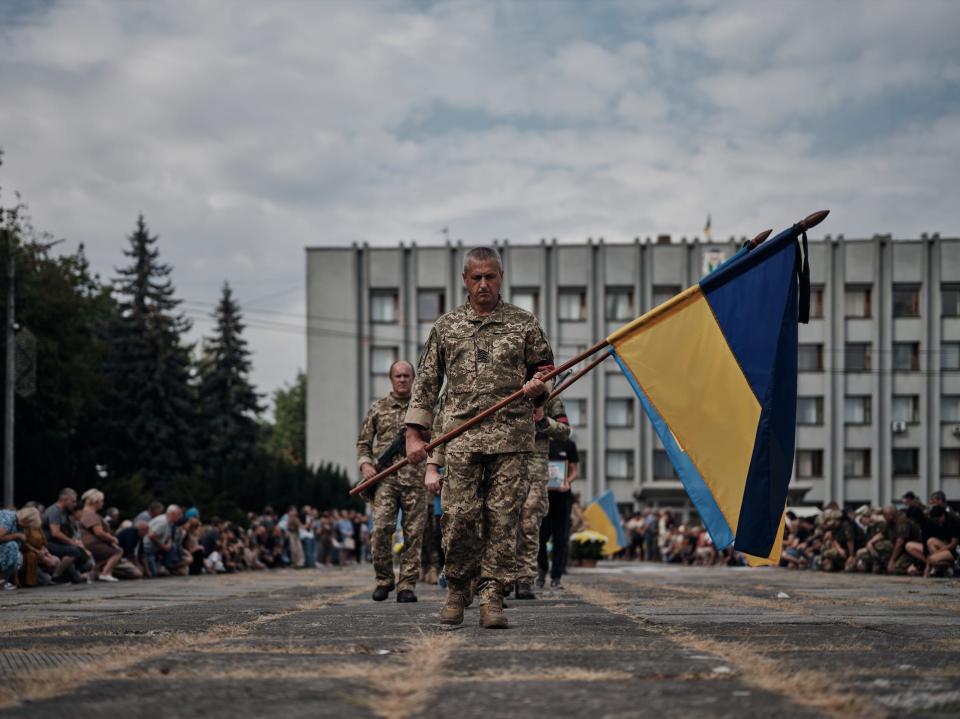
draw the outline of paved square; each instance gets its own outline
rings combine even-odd
[[[464,627],[444,631],[435,623],[442,596],[438,587],[418,587],[419,604],[373,603],[371,568],[266,572],[11,592],[0,595],[0,714],[6,717],[209,716],[493,717],[598,717],[895,716],[956,717],[960,711],[960,582],[770,570],[730,570],[613,563],[596,570],[574,571],[562,592],[548,592],[536,602],[509,602],[510,630],[497,632],[478,629],[476,607],[468,610]]]

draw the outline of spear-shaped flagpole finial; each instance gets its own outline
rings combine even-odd
[[[809,215],[799,223],[804,231],[811,229],[819,224],[829,215],[830,211],[828,210],[820,210]]]
[[[772,234],[773,230],[768,228],[767,230],[763,231],[758,234],[750,241],[749,245],[750,249],[754,249],[762,243]]]

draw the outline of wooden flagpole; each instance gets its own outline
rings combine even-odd
[[[471,418],[461,425],[428,443],[425,448],[428,453],[437,447],[457,437],[509,404],[524,396],[521,388],[507,397]],[[578,355],[549,371],[540,378],[544,381],[550,380],[607,347],[609,343],[604,339]],[[350,494],[354,495],[375,484],[408,464],[408,460],[404,458],[370,478],[361,482],[350,490]]]

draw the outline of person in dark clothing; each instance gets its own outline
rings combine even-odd
[[[578,473],[579,456],[575,442],[571,439],[564,440],[551,440],[549,450],[549,462],[566,462],[566,472],[558,488],[548,488],[549,509],[540,527],[537,586],[543,587],[548,570],[551,578],[551,588],[562,589],[561,578],[565,571],[570,528],[571,498],[570,485],[577,479]],[[547,542],[552,539],[553,544],[552,563],[548,561]]]

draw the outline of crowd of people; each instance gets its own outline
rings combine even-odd
[[[787,510],[780,564],[783,568],[926,576],[959,576],[960,515],[949,505],[944,492],[933,492],[926,505],[912,492],[906,493],[900,502],[879,508],[865,505],[846,511],[833,502],[815,511]],[[723,565],[737,566],[746,564],[745,557],[731,548],[718,550],[700,522],[679,523],[673,511],[648,509],[623,519],[630,544],[616,558],[705,566]]]
[[[280,515],[271,508],[248,515],[246,525],[213,517],[203,522],[197,509],[153,503],[136,516],[121,521],[117,508],[104,508],[104,494],[94,488],[79,495],[67,487],[49,507],[31,501],[19,510],[0,509],[0,571],[5,590],[42,585],[222,573],[280,568],[320,568],[372,561],[369,516],[353,510],[325,510],[292,506]],[[877,508],[867,505],[845,511],[833,502],[818,510],[800,509],[787,511],[780,566],[788,569],[928,576],[960,577],[960,516],[948,503],[943,492],[934,492],[926,504],[909,491],[898,504]],[[683,523],[672,510],[648,508],[622,519],[629,543],[614,559],[702,566],[745,566],[744,556],[731,548],[717,550],[705,528],[695,519]],[[428,582],[434,582],[443,564],[423,558]],[[572,508],[574,529],[584,525],[577,501]],[[425,555],[436,554],[435,548],[424,546]]]
[[[283,515],[268,507],[261,513],[248,514],[246,525],[213,517],[204,522],[197,509],[153,502],[137,516],[122,520],[116,508],[104,508],[106,496],[95,488],[78,495],[72,488],[64,488],[50,506],[28,501],[21,509],[0,509],[0,571],[4,590],[63,583],[114,582],[118,580],[237,572],[287,567],[313,568],[370,561],[370,537],[366,515],[353,510],[319,510],[309,506],[288,508]]]

